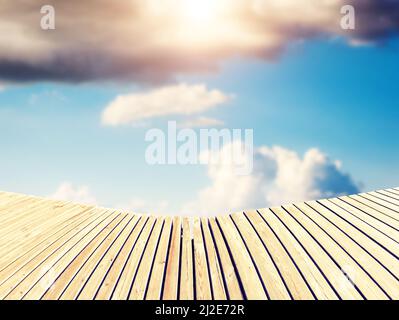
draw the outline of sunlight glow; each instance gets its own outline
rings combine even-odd
[[[204,54],[220,53],[223,48],[230,47],[238,48],[257,47],[260,42],[264,44],[264,40],[257,30],[251,30],[251,23],[246,22],[246,17],[240,14],[240,5],[244,0],[147,0],[145,7],[150,17],[149,21],[164,21],[164,27],[157,29],[158,35],[156,39],[156,45],[161,48],[173,46],[178,49],[180,53],[184,51],[188,54],[196,53],[200,50]]]
[[[192,23],[204,23],[209,22],[217,18],[217,15],[220,1],[212,0],[182,0],[183,5],[182,8],[182,13],[185,18]]]

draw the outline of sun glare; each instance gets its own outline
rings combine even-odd
[[[183,8],[182,6],[183,14],[186,19],[192,23],[208,22],[216,18],[218,6],[217,3],[219,2],[216,0],[183,0]]]
[[[243,22],[234,15],[236,8],[235,1],[231,0],[170,0],[179,2],[179,9],[173,13],[176,17],[173,33],[174,35],[173,40],[167,41],[174,41],[180,46],[191,50],[202,49],[207,50],[211,48],[220,47],[224,44],[237,41],[237,37],[242,37],[241,24]]]

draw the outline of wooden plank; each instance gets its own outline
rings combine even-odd
[[[95,299],[100,300],[107,300],[111,299],[113,293],[115,288],[118,281],[121,276],[124,269],[129,260],[130,256],[134,249],[142,232],[148,221],[148,217],[141,217],[137,225],[132,232],[112,265],[100,287]]]
[[[44,260],[44,264],[37,267],[29,272],[28,275],[11,290],[6,297],[6,299],[22,299],[27,294],[34,284],[35,284],[46,274],[51,274],[45,280],[51,283],[52,279],[52,269],[60,260],[66,256],[73,259],[91,240],[114,220],[119,218],[120,215],[111,215],[108,221],[107,218],[93,226],[91,226],[86,229],[80,234],[70,240]]]
[[[389,192],[391,196],[398,200],[399,200],[399,191],[395,189],[388,189],[383,191]]]
[[[367,198],[362,196],[356,195],[354,195],[349,197],[381,213],[387,223],[393,226],[397,229],[399,229],[399,221],[397,218],[397,212],[392,210],[377,203],[373,201],[371,201]],[[374,214],[374,210],[368,210],[369,213]]]
[[[278,218],[279,213],[284,215],[281,208],[273,208],[274,212],[269,209],[261,209],[257,211],[268,225],[273,233],[277,235],[282,244],[287,250],[306,280],[306,282],[310,287],[318,299],[323,300],[329,299],[334,300],[338,299],[338,295],[333,289],[325,273],[330,272],[335,272],[335,266],[329,258],[324,255],[320,248],[304,235],[303,238],[301,234],[294,235],[293,231],[295,231],[296,225],[291,229],[286,226],[282,220]],[[317,265],[314,260],[312,255],[316,255],[318,259],[316,259]],[[299,242],[296,236],[300,236],[301,242]],[[348,297],[353,298],[353,295],[348,295]]]
[[[118,233],[113,241],[110,246],[104,245],[104,248],[100,248],[99,251],[103,253],[101,257],[96,266],[92,267],[88,273],[90,273],[90,276],[85,283],[84,287],[82,289],[77,298],[80,300],[91,300],[95,299],[97,293],[107,273],[110,269],[114,260],[115,260],[125,242],[128,238],[132,231],[135,227],[139,218],[128,214],[128,222]]]
[[[125,215],[121,214],[115,219],[105,228],[98,233],[93,240],[88,243],[84,249],[77,253],[75,250],[71,250],[55,263],[52,267],[31,289],[22,299],[35,300],[40,299],[47,291],[52,291],[53,286],[55,289],[55,283],[64,272],[72,265],[78,261],[85,263],[100,251],[106,252],[107,248],[111,242],[117,238],[119,239],[120,232],[126,227],[130,220]],[[82,283],[84,281],[79,281],[76,277],[72,286],[78,283]],[[90,275],[90,271],[88,271],[86,275]],[[73,300],[75,297],[71,297]]]
[[[220,265],[219,260],[215,246],[217,245],[213,241],[209,226],[209,222],[207,218],[201,218],[201,224],[202,230],[204,237],[205,247],[208,259],[208,264],[212,287],[213,297],[216,300],[227,300],[226,290],[224,286],[223,277],[223,272]]]
[[[203,235],[202,237],[201,221],[199,217],[195,217],[193,220],[193,226],[194,248],[194,258],[195,280],[195,291],[197,300],[212,300],[211,284],[209,276],[208,264],[207,259],[204,242]]]
[[[354,200],[349,198],[347,199],[329,199],[330,202],[344,209],[351,215],[362,221],[371,227],[377,230],[394,241],[399,243],[399,231],[398,231],[385,223],[377,217],[369,214],[359,209],[363,206]],[[363,207],[367,210],[366,206]]]
[[[280,275],[279,271],[262,242],[246,218],[242,213],[236,213],[231,216],[234,222],[236,227],[241,235],[246,246],[257,268],[268,293],[270,298],[274,300],[287,300],[291,299],[290,293],[288,292],[287,288]]]
[[[93,219],[97,219],[103,214],[105,214],[105,210],[100,211],[96,210],[92,210],[81,214],[78,219],[72,222],[64,228],[60,228],[57,232],[45,238],[45,240],[38,243],[33,242],[31,247],[27,244],[22,245],[19,250],[3,256],[4,261],[1,265],[0,274],[0,284],[22,266],[26,263],[31,260],[44,250],[51,246],[56,249],[56,241],[62,241],[69,234],[73,232],[75,228],[80,228]]]
[[[342,268],[345,264],[345,262],[340,265],[334,260],[332,256],[336,256],[330,254],[309,234],[305,228],[300,224],[289,214],[282,208],[278,207],[270,209],[279,219],[295,236],[300,242],[303,247],[320,269],[327,280],[339,297],[343,299],[355,300],[363,298],[353,284],[353,282],[348,279],[343,272]],[[347,262],[350,262],[349,258]]]
[[[375,192],[370,192],[366,194],[362,194],[360,195],[383,206],[387,207],[392,210],[397,212],[398,213],[396,219],[399,219],[399,201],[396,200],[383,194]]]
[[[165,219],[162,217],[158,217],[152,233],[149,240],[144,252],[142,259],[139,265],[137,273],[133,280],[133,282],[129,296],[129,300],[142,300],[144,299],[152,268],[157,251],[162,232],[165,225]]]
[[[387,267],[394,274],[398,276],[397,269],[399,266],[397,262],[399,255],[399,243],[394,240],[370,224],[369,224],[346,211],[344,206],[339,206],[343,204],[349,206],[338,199],[332,199],[330,200],[323,200],[317,201],[333,212],[342,219],[342,221],[335,219],[335,223],[343,230],[355,237],[356,237],[358,243],[365,245],[367,249],[371,251],[375,256],[383,261],[383,265]]]
[[[378,244],[384,249],[388,252],[393,253],[391,254],[399,258],[399,243],[397,242],[377,228],[372,224],[367,222],[367,216],[365,221],[354,214],[352,214],[346,210],[349,205],[339,200],[332,199],[330,200],[320,200],[319,203],[320,203],[332,211],[341,218],[355,227]]]
[[[42,209],[50,206],[44,201],[38,203],[33,201],[28,204],[20,204],[18,208],[14,211],[10,211],[10,217],[3,219],[0,224],[0,228],[3,232],[0,238],[0,240],[13,235],[13,231],[19,228],[23,227],[27,224],[31,224],[43,217]]]
[[[397,279],[399,272],[398,260],[367,237],[338,217],[338,216],[316,202],[308,202],[309,205],[301,204],[297,207],[303,211],[306,215],[316,223],[340,245],[345,250],[354,258],[386,294],[391,298],[398,299],[399,295],[399,283]],[[394,275],[385,268],[390,267]]]
[[[13,194],[3,194],[0,198],[0,213],[1,221],[2,219],[7,217],[9,212],[13,210],[14,207],[19,205],[21,203],[26,201],[30,199],[29,197],[23,195]]]
[[[144,228],[140,234],[138,239],[126,263],[116,286],[112,294],[111,299],[114,300],[127,300],[129,296],[133,280],[137,272],[138,267],[142,256],[153,229],[156,221],[155,217],[150,216]]]
[[[162,291],[164,280],[168,255],[169,246],[170,242],[172,227],[172,217],[166,217],[165,222],[159,244],[156,254],[148,286],[148,289],[144,299],[149,300],[160,300],[162,297]]]
[[[173,228],[168,260],[166,270],[164,290],[163,294],[162,299],[167,300],[178,300],[179,280],[179,272],[181,247],[182,237],[182,226],[180,217],[173,217]]]
[[[339,199],[344,201],[348,203],[352,206],[358,209],[360,209],[363,213],[373,217],[378,220],[382,222],[387,226],[397,231],[399,231],[399,225],[395,225],[398,223],[395,219],[388,215],[383,212],[382,212],[377,209],[370,206],[367,202],[363,202],[363,201],[368,199],[363,198],[357,198],[354,196],[349,196],[347,197],[340,197]],[[371,202],[371,206],[375,203]]]
[[[380,190],[375,192],[371,192],[368,194],[374,195],[383,199],[385,199],[390,202],[394,204],[399,207],[399,195],[398,195],[387,190]]]
[[[16,199],[20,199],[24,197],[23,195],[10,193],[2,192],[0,192],[0,209],[5,204],[13,203],[11,202],[18,200]]]
[[[7,299],[184,299],[290,299],[363,299],[399,299],[399,189],[386,189],[352,196],[235,214],[216,218],[140,217],[133,214],[16,194],[0,192],[0,298]]]
[[[27,263],[17,265],[17,268],[9,275],[1,277],[3,280],[0,286],[0,298],[4,298],[12,291],[16,289],[16,293],[20,296],[25,294],[25,287],[27,284],[25,280],[28,276],[31,281],[33,277],[38,277],[49,270],[52,261],[56,260],[65,253],[68,249],[73,247],[81,238],[87,236],[91,232],[106,222],[113,218],[112,211],[109,211],[104,218],[103,215],[95,216],[84,224],[77,227],[71,232],[65,235],[53,243],[42,251]],[[46,260],[45,267],[39,268],[43,263]],[[16,287],[23,282],[24,282],[21,288]],[[32,286],[35,283],[31,283]]]
[[[10,219],[23,215],[26,210],[38,205],[42,204],[46,201],[43,200],[31,197],[21,197],[16,199],[10,203],[4,203],[4,204],[0,209],[1,218],[0,227],[4,227],[3,226],[8,220],[6,219]]]
[[[44,206],[61,206],[70,205],[70,202],[52,200],[48,200],[29,196],[24,196],[26,197],[22,197],[20,201],[14,202],[11,204],[2,208],[0,213],[1,219],[0,224],[0,228],[3,228],[4,226],[8,226],[14,221],[18,221],[24,223],[28,223],[27,217],[28,213],[39,209]],[[21,220],[22,217],[25,220]]]
[[[182,225],[183,226],[182,241],[181,265],[180,276],[180,292],[179,300],[194,300],[194,284],[193,265],[193,261],[192,240],[191,231],[190,218],[184,217]]]
[[[119,244],[135,225],[137,220],[123,212],[110,224],[77,255],[68,266],[68,270],[62,269],[64,277],[56,281],[49,293],[61,300],[74,300],[81,296],[87,294],[89,300],[93,298],[99,286],[97,286],[91,294],[87,293],[92,287],[89,283],[90,280],[97,281],[99,273],[105,276],[104,266],[109,260],[104,256],[108,255],[108,257],[114,253],[113,249],[119,250],[113,246]],[[66,283],[66,279],[73,279],[70,283]],[[76,270],[79,266],[80,268]]]
[[[375,203],[364,198],[357,196],[351,196],[349,197],[342,197],[343,200],[360,209],[367,214],[372,216],[380,221],[385,223],[388,226],[399,232],[399,222],[393,217],[386,213],[391,213],[386,208],[379,206]]]
[[[61,224],[57,227],[54,226],[51,234],[39,233],[37,238],[32,240],[28,243],[23,242],[18,248],[10,252],[2,252],[2,261],[0,264],[0,275],[4,280],[10,272],[13,272],[25,263],[29,261],[45,249],[80,225],[82,225],[89,220],[89,219],[98,215],[98,211],[94,209],[80,212],[79,208],[75,219],[66,221],[66,224]]]
[[[41,298],[45,300],[53,300],[60,299],[61,296],[71,282],[76,280],[76,276],[82,269],[104,239],[100,237],[98,237],[93,241],[72,261],[56,280],[51,287]],[[130,222],[134,224],[134,221]]]
[[[248,299],[269,299],[264,289],[256,268],[246,247],[232,221],[230,217],[224,217],[222,216],[217,218],[217,220],[226,240],[233,257],[233,262],[237,267],[240,279],[246,295]]]
[[[298,208],[293,205],[285,206],[286,210],[294,217],[299,224],[311,234],[313,238],[317,240],[320,244],[335,260],[342,272],[341,279],[346,279],[349,275],[351,282],[355,284],[367,299],[386,299],[388,298],[379,286],[374,282],[372,277],[365,272],[358,264],[356,260],[349,254],[327,234],[324,230],[305,214],[298,209],[299,208],[309,214],[310,210],[306,209],[303,204],[297,204]],[[340,234],[335,233],[335,236],[341,240],[341,245],[345,243]],[[345,276],[344,272],[351,272]],[[355,253],[351,251],[352,254]]]
[[[209,218],[209,225],[211,233],[220,261],[221,267],[226,289],[227,298],[231,300],[241,300],[244,298],[244,294],[241,289],[236,271],[234,265],[234,263],[231,259],[227,246],[220,229],[216,222],[215,218]]]
[[[253,210],[251,211],[246,211],[245,215],[251,223],[252,226],[256,231],[262,242],[261,244],[268,250],[283,278],[293,299],[298,300],[310,300],[315,298],[312,293],[307,284],[304,277],[296,266],[295,261],[290,256],[286,248],[282,244],[270,228],[261,217],[259,213]],[[319,294],[319,298],[326,297],[322,294]]]
[[[71,221],[74,217],[90,209],[86,209],[79,205],[75,205],[70,207],[58,207],[54,209],[47,211],[48,217],[38,225],[31,226],[27,226],[23,227],[21,231],[14,234],[13,237],[6,238],[5,241],[0,241],[0,255],[5,256],[10,253],[15,255],[21,251],[21,243],[25,243],[30,245],[36,242],[38,238],[52,231],[56,228],[61,225],[66,221]]]

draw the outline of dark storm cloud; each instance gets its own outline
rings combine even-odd
[[[204,30],[209,33],[209,37],[198,35],[197,29],[190,34],[190,22],[181,23],[178,3],[185,0],[109,1],[102,0],[66,1],[4,0],[0,4],[0,81],[11,82],[38,81],[58,81],[71,82],[117,80],[144,83],[162,82],[172,79],[178,74],[216,70],[221,61],[233,56],[256,57],[273,60],[290,42],[318,37],[344,36],[351,42],[368,42],[379,43],[399,33],[399,1],[389,0],[278,0],[269,1],[265,0],[230,0],[226,13],[215,25],[204,26]],[[352,4],[356,7],[357,29],[352,31],[344,31],[339,27],[340,9],[344,4]],[[40,7],[48,3],[56,8],[56,30],[43,31],[40,27]],[[222,32],[222,26],[226,28],[228,34]],[[184,36],[177,36],[184,32]]]

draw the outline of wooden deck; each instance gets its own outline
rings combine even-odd
[[[399,189],[389,189],[346,197],[290,205],[211,218],[189,218],[150,216],[50,200],[10,193],[0,193],[0,299],[256,299],[399,299]]]

